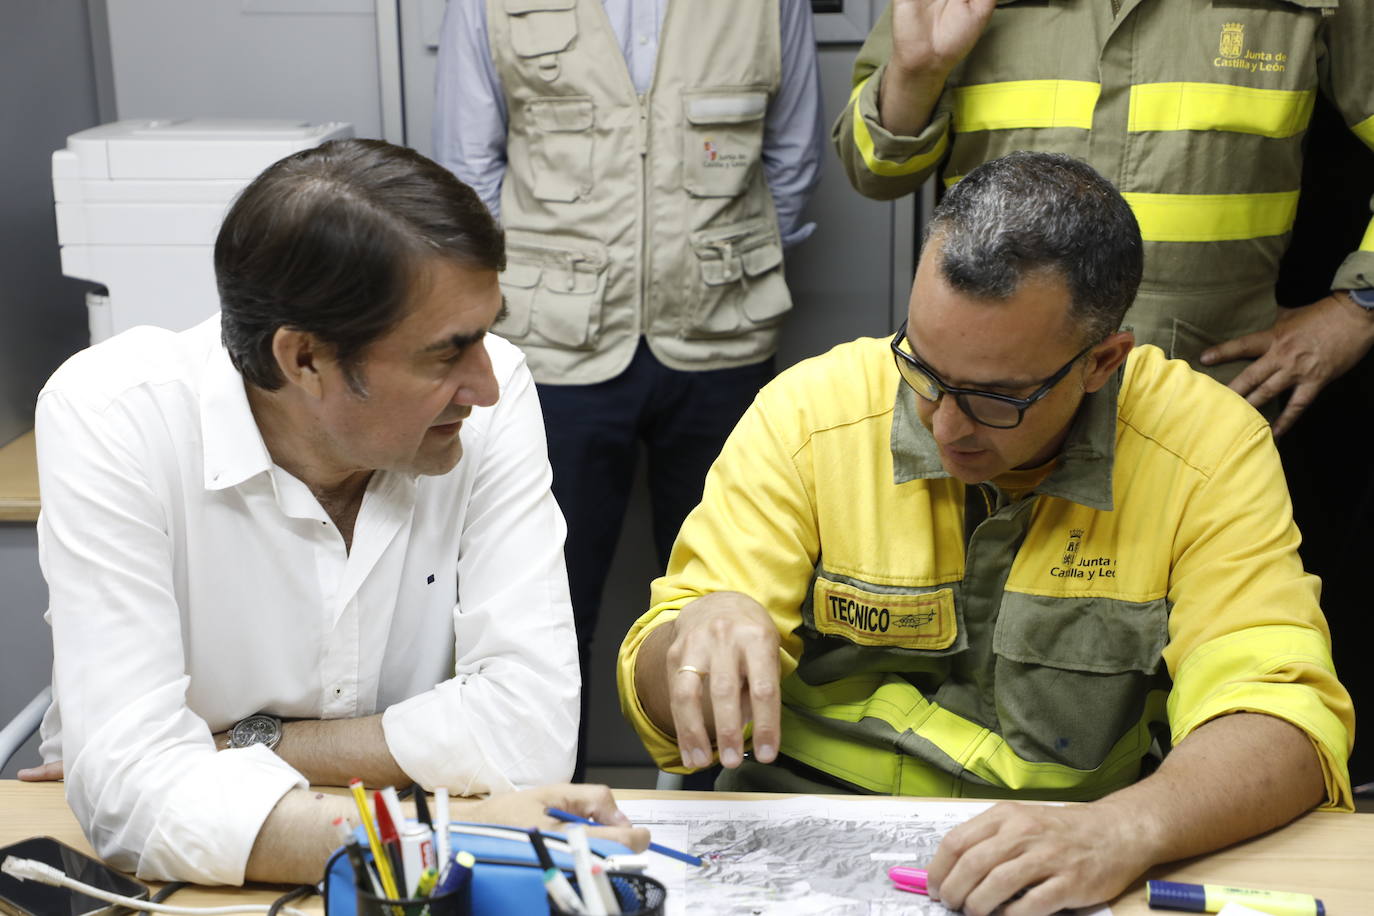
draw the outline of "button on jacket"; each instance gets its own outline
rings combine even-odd
[[[886,340],[864,339],[800,364],[766,387],[733,434],[709,476],[702,502],[683,525],[667,574],[652,585],[651,609],[632,627],[620,651],[622,708],[661,767],[683,771],[676,743],[648,720],[634,692],[634,665],[645,636],[693,599],[732,589],[758,600],[775,620],[781,639],[783,716],[780,752],[862,791],[913,795],[1093,799],[1138,779],[1153,742],[1167,749],[1209,719],[1235,711],[1263,712],[1288,721],[1309,734],[1324,769],[1328,808],[1351,808],[1347,761],[1353,726],[1351,699],[1333,674],[1328,631],[1317,602],[1318,581],[1302,569],[1281,466],[1266,424],[1239,397],[1152,347],[1138,348],[1106,387],[1086,397],[1053,471],[1023,499],[1013,501],[993,483],[968,487],[944,473],[933,438],[917,419],[913,393],[899,381]]]
[[[216,752],[210,735],[259,710],[285,718],[330,719],[381,714],[386,745],[406,774],[425,786],[473,794],[566,780],[571,772],[577,724],[578,668],[562,553],[563,521],[552,497],[542,422],[531,378],[516,348],[490,335],[485,341],[501,391],[496,406],[474,408],[461,430],[464,454],[455,469],[441,477],[374,471],[357,516],[351,550],[305,484],[273,464],[249,408],[243,382],[220,344],[218,316],[182,334],[140,327],[76,355],[55,373],[39,396],[36,423],[42,506],[38,534],[53,633],[56,700],[44,723],[43,758],[65,760],[67,799],[98,855],[145,878],[239,884],[257,831],[281,795],[304,779],[282,759],[262,747]]]
[[[893,198],[912,191],[938,168],[948,185],[980,163],[1020,149],[1066,153],[1085,160],[1115,184],[1137,213],[1146,247],[1144,281],[1128,319],[1140,343],[1151,343],[1226,382],[1244,369],[1244,360],[1203,368],[1196,359],[1207,346],[1273,325],[1278,313],[1274,293],[1279,261],[1288,243],[1299,195],[1305,134],[1318,90],[1326,94],[1364,143],[1374,148],[1374,69],[1369,62],[1374,6],[1364,0],[1049,0],[1003,0],[970,55],[951,74],[929,124],[917,137],[895,137],[878,123],[878,90],[891,46],[891,8],[870,35],[856,62],[851,102],[834,126],[834,139],[853,184],[868,197]],[[1333,289],[1374,287],[1374,229],[1374,224],[1331,281]]]

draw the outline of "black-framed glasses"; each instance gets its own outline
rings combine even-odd
[[[1024,399],[989,391],[954,387],[947,384],[907,348],[907,321],[903,323],[890,342],[897,368],[903,379],[922,398],[934,404],[945,394],[953,396],[960,409],[969,417],[980,424],[999,429],[1014,428],[1022,422],[1026,409],[1045,397],[1069,372],[1073,365],[1097,345],[1092,344],[1080,351],[1052,375],[1045,379],[1032,394]]]

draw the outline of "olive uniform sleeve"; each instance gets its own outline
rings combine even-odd
[[[929,124],[915,137],[897,136],[886,130],[879,121],[879,90],[891,49],[891,9],[890,4],[862,46],[854,66],[852,88],[848,103],[832,128],[832,138],[851,184],[861,195],[880,200],[896,199],[914,191],[933,174],[948,150],[951,119],[946,94],[938,101]]]

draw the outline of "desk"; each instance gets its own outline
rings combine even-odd
[[[34,432],[30,431],[0,448],[0,522],[15,521],[36,521],[39,510],[39,491]]]
[[[1182,881],[1281,889],[1287,884],[1306,886],[1325,902],[1329,916],[1364,916],[1374,910],[1374,814],[1309,813],[1285,828],[1214,854],[1153,869],[1148,877]],[[27,784],[0,779],[0,846],[34,835],[51,835],[87,852],[91,851],[64,801],[61,783]],[[242,888],[186,888],[172,899],[190,905],[223,905],[232,897],[234,901],[270,903],[281,891],[261,884]],[[1115,916],[1144,916],[1168,911],[1152,911],[1145,905],[1144,878],[1111,903]],[[697,798],[705,793],[619,790],[616,795],[625,798]],[[320,912],[318,896],[302,905],[307,911]],[[716,793],[712,797],[751,797]],[[873,804],[882,804],[884,798],[873,798]]]

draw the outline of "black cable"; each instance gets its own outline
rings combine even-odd
[[[190,882],[175,881],[167,884],[160,889],[150,898],[150,902],[157,903],[163,903],[168,898],[178,891],[188,886]]]
[[[267,916],[277,916],[282,907],[308,896],[317,892],[317,888],[313,885],[300,885],[280,896],[270,905]]]

